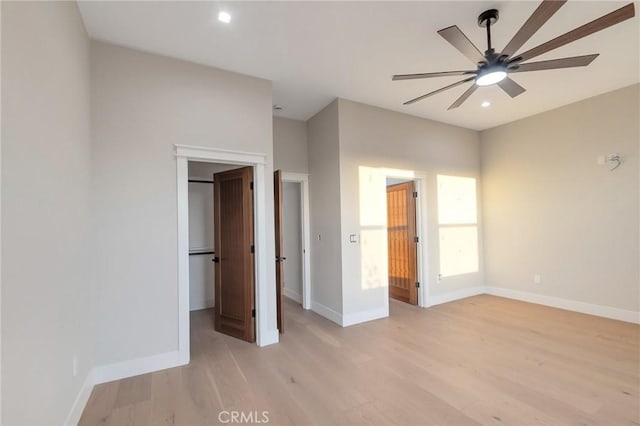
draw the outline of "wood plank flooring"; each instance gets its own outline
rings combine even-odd
[[[104,425],[212,425],[230,421],[231,411],[241,411],[256,423],[265,424],[264,411],[272,425],[612,425],[640,425],[640,326],[486,295],[481,295],[426,309],[391,300],[390,317],[344,329],[286,299],[286,331],[279,344],[263,348],[213,332],[213,314],[206,310],[191,313],[191,364],[96,386],[80,421],[81,426]]]

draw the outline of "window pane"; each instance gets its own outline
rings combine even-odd
[[[438,191],[437,195],[438,199],[438,216],[440,224],[477,224],[476,178],[438,175],[437,178]]]
[[[476,226],[459,226],[457,227],[441,227],[439,231],[440,248],[440,273],[442,277],[478,272],[479,268],[478,249],[478,231]]]

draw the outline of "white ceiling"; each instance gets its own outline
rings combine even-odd
[[[273,102],[285,108],[276,115],[307,120],[335,98],[339,97],[478,130],[495,126],[632,84],[640,81],[640,25],[637,17],[540,56],[533,61],[596,53],[601,54],[589,67],[515,74],[511,77],[528,91],[513,100],[496,86],[480,88],[457,110],[447,111],[447,107],[468,87],[461,86],[408,106],[403,106],[402,102],[461,79],[453,77],[391,82],[392,74],[473,69],[472,63],[435,32],[440,29],[457,24],[482,52],[486,49],[485,31],[476,24],[477,15],[485,9],[498,8],[501,20],[492,29],[493,44],[499,50],[506,44],[540,2],[506,2],[481,0],[470,2],[194,2],[179,1],[159,2],[80,2],[80,8],[89,35],[93,38],[262,78],[273,81]],[[623,6],[626,2],[608,1],[591,2],[568,1],[520,51],[524,51]],[[223,24],[216,19],[220,9],[232,14],[231,24]],[[485,99],[493,104],[488,108],[479,107]]]

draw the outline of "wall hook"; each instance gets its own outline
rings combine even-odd
[[[608,170],[612,171],[615,170],[621,166],[621,160],[619,155],[617,154],[610,154],[608,157],[608,161],[610,162],[614,162],[616,163],[613,167]]]

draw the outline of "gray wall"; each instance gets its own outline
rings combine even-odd
[[[638,145],[640,138],[638,122],[640,101],[639,86],[635,85],[535,116],[482,132],[482,153],[486,271],[489,285],[635,311],[639,310],[639,190]],[[607,165],[598,165],[596,158],[613,152],[621,154],[623,165],[618,169],[610,172]],[[535,284],[532,277],[536,274],[541,275],[541,284]]]
[[[482,286],[484,281],[482,266],[478,272],[437,280],[439,264],[438,249],[436,179],[437,174],[443,174],[470,177],[480,180],[480,158],[479,135],[474,131],[354,102],[339,99],[340,186],[342,265],[350,265],[342,270],[342,276],[345,316],[380,309],[387,303],[386,208],[386,177],[380,169],[387,168],[426,174],[427,180],[428,234],[421,236],[426,243],[428,262],[427,266],[430,295],[438,295],[470,287]],[[348,234],[360,235],[360,241],[356,244],[349,242]]]
[[[2,307],[2,425],[50,425],[63,423],[93,363],[94,330],[92,318],[92,277],[87,262],[94,254],[87,232],[89,225],[90,143],[90,88],[89,41],[75,2],[2,2]],[[72,376],[72,360],[75,353],[78,360],[77,377]]]
[[[289,172],[308,173],[308,154],[307,131],[307,122],[283,118],[274,117],[273,124],[274,158],[274,169]]]
[[[283,182],[283,224],[284,254],[287,259],[284,263],[284,273],[285,295],[302,304],[302,285],[303,275],[302,258],[303,254],[302,237],[301,196],[301,184],[297,182]]]
[[[176,167],[174,144],[205,146],[267,154],[267,176],[271,175],[273,157],[271,87],[270,82],[169,58],[92,41],[92,130],[95,209],[95,268],[98,292],[96,309],[98,342],[97,358],[98,364],[108,364],[177,350],[177,254]],[[273,187],[271,179],[267,179],[266,206],[267,258],[273,258]],[[275,287],[268,301],[269,309],[275,312]],[[275,266],[269,262],[269,276],[275,276]],[[276,329],[275,317],[269,327]]]
[[[311,255],[312,307],[320,308],[325,307],[337,313],[342,313],[342,272],[340,211],[340,163],[338,113],[338,101],[335,100],[307,122],[308,133],[310,213]]]

